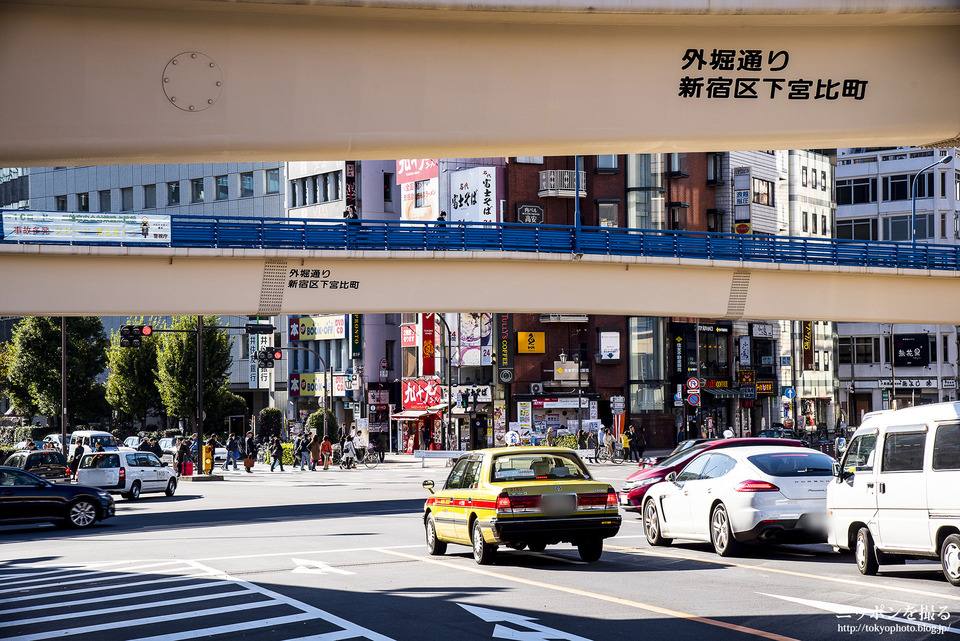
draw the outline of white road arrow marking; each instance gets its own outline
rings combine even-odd
[[[518,641],[545,641],[552,640],[575,641],[591,641],[588,639],[534,623],[536,619],[524,616],[477,606],[466,605],[461,603],[459,606],[486,622],[493,622],[497,623],[492,634],[492,638],[507,639]],[[520,630],[502,625],[497,622],[505,622],[516,626],[525,628],[530,631]]]
[[[323,562],[312,560],[293,558],[291,559],[297,566],[292,571],[296,573],[331,574],[352,575],[356,573],[333,567]]]
[[[876,609],[870,609],[857,606],[812,600],[762,593],[757,593],[762,595],[812,607],[841,615],[859,615],[863,618],[880,619],[928,629],[940,634],[947,632],[960,635],[960,630],[930,622],[887,615]]]

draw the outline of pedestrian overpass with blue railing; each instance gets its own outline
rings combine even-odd
[[[100,314],[281,314],[292,313],[457,311],[554,312],[727,318],[956,323],[960,316],[960,247],[837,239],[531,224],[377,220],[336,221],[312,219],[175,216],[161,217],[169,227],[147,240],[148,230],[138,233],[140,215],[129,215],[135,232],[92,226],[84,233],[67,233],[35,221],[66,216],[61,212],[5,211],[0,246],[0,273],[5,274],[0,312],[11,315]]]

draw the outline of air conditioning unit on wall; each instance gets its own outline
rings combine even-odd
[[[535,382],[530,384],[530,394],[543,394],[543,383],[539,382]]]

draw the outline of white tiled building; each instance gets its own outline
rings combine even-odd
[[[960,244],[960,164],[956,159],[957,149],[924,149],[907,147],[839,149],[837,161],[837,237],[853,239],[955,245]],[[869,323],[839,323],[838,368],[842,403],[847,412],[849,425],[857,425],[864,412],[892,407],[895,398],[898,407],[957,399],[958,374],[957,325]],[[914,204],[916,208],[916,232],[913,236]]]

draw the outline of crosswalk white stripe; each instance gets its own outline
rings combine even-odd
[[[145,565],[128,567],[120,569],[108,570],[97,570],[92,572],[80,570],[68,575],[69,579],[68,583],[76,583],[87,582],[102,579],[100,575],[109,574],[116,574],[134,570],[139,570],[162,566],[167,566],[177,563],[182,563],[179,561],[167,561],[169,562],[154,563]],[[34,583],[41,583],[40,587],[46,587],[49,585],[61,585],[65,582],[42,584],[43,581],[49,581],[51,577],[33,579],[8,582],[4,582],[4,586],[9,586],[14,585],[23,586]],[[20,591],[25,588],[16,588],[0,590],[0,594],[9,592]],[[159,570],[155,572],[163,572],[176,571],[177,567],[166,570]],[[26,589],[36,589],[31,587]]]
[[[137,619],[131,619],[120,622],[114,622],[70,628],[66,630],[54,630],[36,634],[11,637],[7,641],[39,641],[50,638],[64,636],[68,634],[73,636],[106,630],[113,630],[165,622],[169,622],[169,615],[164,615]],[[228,606],[190,612],[191,618],[196,618],[232,612],[236,612],[236,606]],[[263,601],[245,605],[244,610],[268,607],[275,607],[282,604],[275,601]],[[170,638],[187,638],[188,633],[179,633]]]
[[[188,585],[144,591],[136,592],[127,592],[122,594],[70,601],[48,601],[37,605],[11,609],[0,610],[0,615],[5,616],[16,613],[54,609],[61,610],[66,607],[71,607],[93,603],[101,603],[109,601],[127,600],[156,595],[176,592],[205,590],[215,588],[231,587],[235,584],[222,581],[208,581],[188,584]],[[92,613],[88,611],[77,613],[69,613],[59,612],[54,619],[87,616]],[[230,596],[243,594],[247,592],[234,590],[217,593],[221,596]],[[155,602],[142,604],[128,605],[129,609],[147,606],[153,607],[160,604]],[[7,624],[0,621],[0,628]]]
[[[202,573],[189,574],[161,579],[140,581],[122,584],[122,586],[114,585],[87,588],[83,588],[72,590],[58,591],[51,595],[58,597],[76,594],[84,594],[94,592],[115,590],[119,587],[127,588],[145,585],[150,585],[188,580],[194,578],[202,578],[213,576],[212,572],[200,572]],[[49,598],[51,594],[34,594],[10,598],[0,599],[0,604],[10,603],[22,601]],[[218,572],[217,575],[222,574]]]
[[[87,617],[93,617],[120,612],[134,611],[145,608],[155,608],[171,606],[236,596],[250,596],[250,591],[235,591],[227,594],[218,593],[199,595],[176,599],[172,599],[135,605],[127,604],[117,607],[68,613],[60,613],[51,616],[9,620],[0,623],[0,628],[18,625],[28,625],[64,619]],[[237,606],[245,606],[249,604],[245,603]]]
[[[201,628],[196,630],[179,632],[135,639],[129,639],[126,641],[178,641],[228,633],[267,627],[273,627],[286,624],[312,620],[313,618],[310,614],[302,612],[297,614],[278,617],[218,626]],[[344,638],[356,638],[356,634],[352,632],[351,637]]]

